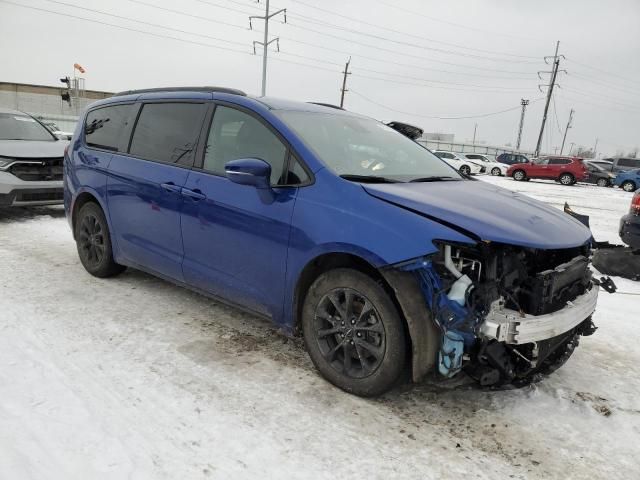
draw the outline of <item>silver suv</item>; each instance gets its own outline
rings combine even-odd
[[[60,139],[53,134],[42,124],[30,115],[19,111],[0,108],[0,206],[48,205],[63,203],[63,161],[64,151],[69,142]]]

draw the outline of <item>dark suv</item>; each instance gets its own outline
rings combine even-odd
[[[496,159],[497,162],[502,163],[509,165],[520,164],[525,163],[529,163],[529,159],[525,156],[520,154],[504,153],[497,156]]]
[[[578,181],[586,181],[589,177],[589,172],[582,159],[577,157],[563,157],[555,156],[553,157],[541,157],[533,160],[529,163],[512,165],[507,172],[507,176],[511,176],[518,181],[527,180],[532,178],[545,179],[552,179],[557,181],[564,185],[572,185]]]

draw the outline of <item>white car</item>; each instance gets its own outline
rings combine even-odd
[[[497,176],[506,176],[506,173],[509,167],[509,165],[497,162],[493,159],[486,155],[474,153],[466,153],[468,154],[463,154],[465,158],[486,167],[486,171],[492,175]]]
[[[483,166],[464,158],[462,155],[449,151],[435,150],[433,153],[464,175],[472,175],[485,173],[487,168]]]

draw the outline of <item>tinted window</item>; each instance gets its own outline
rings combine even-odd
[[[309,175],[302,166],[299,160],[292,154],[289,161],[289,168],[288,175],[286,183],[288,185],[294,185],[307,183],[310,179]]]
[[[552,158],[549,160],[549,164],[552,165],[564,165],[572,163],[570,159]]]
[[[144,105],[136,125],[131,144],[130,153],[141,158],[168,163],[176,163],[189,166],[193,163],[193,156],[206,108],[204,104],[186,103],[159,103]]]
[[[271,184],[285,183],[287,179],[282,179],[285,164],[287,148],[263,123],[253,116],[241,111],[219,105],[216,109],[207,142],[203,167],[206,170],[219,175],[225,175],[225,164],[229,161],[244,158],[260,158],[271,165]]]
[[[19,113],[0,113],[0,140],[24,140],[47,141],[54,141],[56,140],[47,129],[33,118],[27,115]]]
[[[85,141],[88,146],[114,151],[121,151],[125,148],[127,141],[123,142],[123,136],[130,121],[130,114],[132,110],[132,105],[116,105],[95,110],[88,113],[85,124]],[[124,143],[125,147],[121,148]]]
[[[640,159],[628,159],[622,158],[618,160],[618,166],[625,167],[633,167],[640,168]]]
[[[444,152],[436,152],[436,155],[441,158],[452,159],[456,158],[452,154]]]
[[[545,165],[549,164],[549,159],[547,158],[540,158],[533,161],[533,163],[537,165]]]

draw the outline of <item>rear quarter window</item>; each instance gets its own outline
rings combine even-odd
[[[92,147],[117,152],[126,150],[126,146],[128,139],[123,138],[131,121],[131,117],[133,105],[127,104],[125,105],[117,105],[105,107],[90,111],[87,115],[84,128],[85,140],[86,145]]]
[[[618,160],[618,166],[625,167],[627,167],[640,168],[640,159],[623,158]]]

